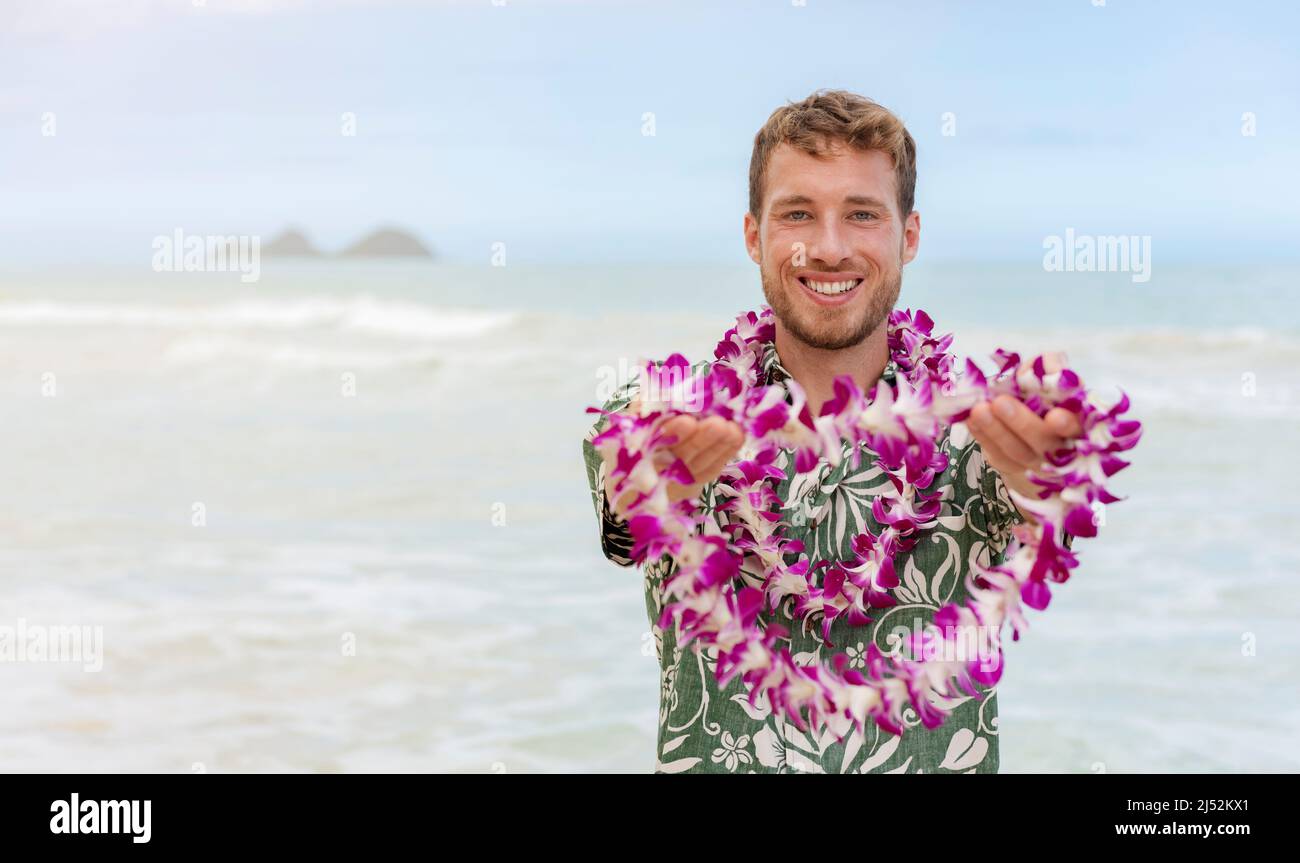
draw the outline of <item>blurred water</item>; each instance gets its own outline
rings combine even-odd
[[[759,304],[756,274],[747,267],[482,268],[403,264],[271,263],[252,286],[233,275],[89,270],[0,273],[0,392],[7,408],[0,513],[0,621],[104,626],[105,668],[96,675],[73,665],[0,662],[0,680],[11,707],[0,720],[0,770],[255,770],[648,771],[653,767],[658,684],[638,575],[601,557],[578,443],[610,377],[644,356],[705,356],[737,311]],[[1291,735],[1300,722],[1297,620],[1300,519],[1287,501],[1300,434],[1300,335],[1295,268],[1157,269],[1150,283],[1135,284],[1125,275],[1045,273],[1038,267],[938,264],[909,268],[902,303],[926,308],[978,360],[998,345],[1025,351],[1063,348],[1092,387],[1127,390],[1147,430],[1099,539],[1080,542],[1084,566],[1012,650],[999,696],[1004,771],[1300,770]]]

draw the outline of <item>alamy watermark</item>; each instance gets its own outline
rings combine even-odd
[[[171,235],[159,235],[154,238],[152,264],[154,270],[160,272],[239,272],[241,281],[245,283],[257,282],[260,277],[260,235],[186,235],[181,228],[176,228]]]
[[[693,413],[703,409],[706,392],[702,385],[703,375],[702,370],[687,366],[658,365],[652,370],[644,363],[634,365],[624,356],[619,359],[618,366],[604,365],[596,369],[595,398],[600,402],[608,401],[624,386],[635,381],[634,394],[643,406],[662,406]]]
[[[73,792],[68,800],[56,800],[51,803],[50,830],[52,834],[74,835],[79,834],[121,834],[131,836],[134,844],[147,844],[151,838],[151,800],[113,800],[81,799],[80,794]]]
[[[1044,254],[1043,266],[1046,271],[1057,272],[1130,272],[1134,283],[1146,283],[1151,277],[1151,235],[1076,235],[1073,228],[1067,228],[1064,235],[1048,235],[1043,241]]]
[[[0,662],[44,662],[81,663],[85,672],[100,672],[103,667],[103,626],[46,625],[29,623],[25,618],[18,618],[15,625],[0,624]]]
[[[981,671],[993,672],[1001,665],[1001,628],[978,625],[961,624],[941,626],[920,617],[914,617],[911,627],[901,623],[895,624],[885,638],[891,649],[882,652],[889,656],[915,661],[962,662],[978,662]]]

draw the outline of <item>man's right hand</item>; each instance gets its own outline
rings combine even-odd
[[[663,425],[663,432],[676,437],[677,441],[666,448],[685,463],[695,481],[689,486],[670,481],[667,494],[673,503],[698,495],[705,485],[717,479],[726,465],[734,459],[744,442],[745,436],[741,427],[732,421],[715,416],[700,419],[683,413],[669,420]],[[616,501],[611,500],[611,508],[617,515],[623,516],[622,505],[630,502],[636,493],[628,490]],[[639,404],[634,400],[625,410],[635,413]],[[606,475],[608,483],[609,466],[606,462]]]

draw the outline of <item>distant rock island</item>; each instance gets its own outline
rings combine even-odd
[[[416,257],[433,258],[432,254],[417,237],[407,232],[394,228],[384,228],[371,233],[347,248],[341,253],[341,257]]]
[[[338,253],[338,257],[349,258],[383,258],[406,257],[432,259],[435,255],[412,233],[393,227],[386,227],[373,231]],[[297,228],[287,228],[263,246],[262,253],[271,256],[317,258],[326,256]]]
[[[283,231],[262,247],[261,253],[274,256],[299,257],[320,257],[324,254],[314,246],[301,231],[290,228]]]

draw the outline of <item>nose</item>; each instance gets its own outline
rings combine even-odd
[[[839,267],[850,257],[851,252],[844,226],[838,220],[830,219],[819,222],[808,248],[809,257],[823,266],[832,269]]]

